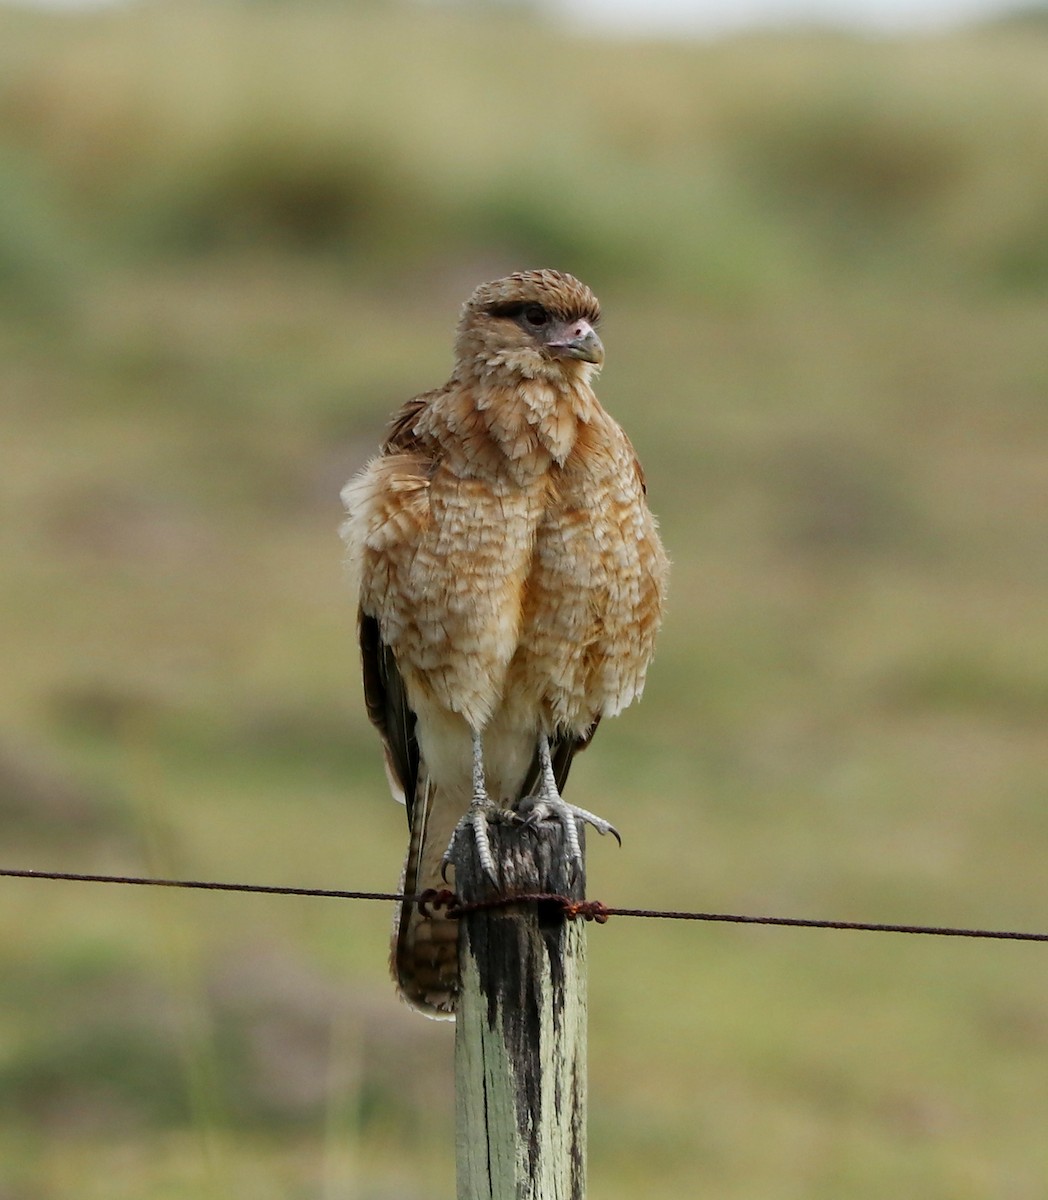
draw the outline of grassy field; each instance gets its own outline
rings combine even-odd
[[[625,847],[590,841],[590,894],[613,904],[1048,929],[1048,168],[1048,36],[1007,26],[932,40],[864,41],[815,32],[696,45],[591,41],[511,11],[433,7],[159,3],[71,17],[0,8],[0,822],[3,866],[166,874],[371,890],[394,886],[406,838],[358,692],[353,610],[342,581],[338,488],[375,448],[390,409],[446,376],[457,306],[477,282],[520,266],[553,265],[583,276],[603,299],[608,360],[599,393],[638,445],[674,564],[670,611],[643,705],[606,727],[572,774],[572,798],[616,821]],[[389,913],[380,905],[151,891],[0,880],[0,1196],[5,1200],[386,1200],[454,1195],[449,1031],[399,1007],[385,973]],[[742,1200],[1040,1200],[1048,1173],[1048,962],[1039,946],[618,921],[591,934],[591,1197],[678,1196]]]

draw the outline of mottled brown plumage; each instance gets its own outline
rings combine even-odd
[[[348,515],[343,532],[359,582],[360,636],[368,714],[383,736],[390,786],[407,802],[411,837],[402,885],[409,893],[440,884],[441,860],[460,819],[489,798],[501,807],[534,806],[540,816],[564,809],[549,777],[544,786],[540,763],[548,743],[557,790],[563,787],[574,753],[588,743],[601,717],[614,715],[641,694],[660,619],[668,566],[644,494],[644,478],[628,438],[600,405],[590,385],[604,354],[595,330],[600,308],[589,289],[569,275],[546,270],[520,273],[479,287],[465,305],[457,332],[455,369],[447,385],[409,401],[395,417],[382,451],[342,492]],[[394,936],[393,971],[406,1000],[434,1016],[453,1013],[457,986],[457,931],[454,921],[422,918],[406,907]],[[608,824],[578,811],[604,832]],[[483,787],[474,786],[482,755]]]

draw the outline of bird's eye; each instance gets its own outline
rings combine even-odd
[[[539,304],[529,304],[523,311],[523,316],[526,323],[534,327],[542,327],[548,323],[549,316],[545,309]]]

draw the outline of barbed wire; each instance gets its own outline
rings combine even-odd
[[[397,892],[370,892],[276,885],[266,885],[102,874],[95,874],[0,868],[0,877],[5,877],[92,883],[100,883],[277,895],[285,895],[352,900],[400,901],[420,898]]]
[[[471,912],[526,903],[556,904],[567,918],[605,923],[611,916],[782,927],[805,928],[1031,942],[1048,942],[1048,933],[992,929],[767,916],[711,912],[630,908],[607,905],[600,901],[579,901],[556,893],[528,892],[503,895],[465,904],[452,891],[431,889],[420,893],[382,892],[114,875],[0,868],[0,877],[85,883],[98,883],[317,898],[415,903],[426,916],[431,910],[443,908],[449,917],[462,917]]]

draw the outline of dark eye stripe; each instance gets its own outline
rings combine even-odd
[[[524,302],[510,302],[496,304],[489,307],[488,314],[494,317],[503,317],[512,319],[516,319],[522,312],[525,306]]]
[[[523,315],[530,320],[529,312],[533,309],[543,314],[544,320],[530,322],[534,324],[546,323],[551,316],[564,321],[584,319],[594,326],[598,324],[600,317],[599,309],[575,310],[571,312],[553,311],[534,301],[511,301],[490,305],[486,311],[491,317],[518,319]]]

